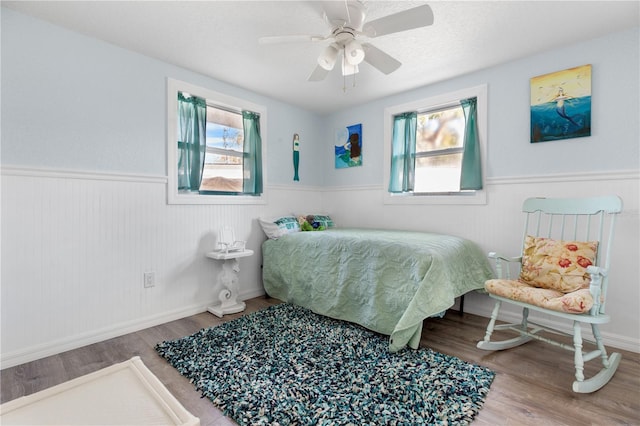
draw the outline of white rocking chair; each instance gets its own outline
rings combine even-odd
[[[559,199],[531,198],[524,201],[523,208],[525,215],[524,241],[522,255],[518,257],[505,257],[492,252],[488,254],[490,258],[495,259],[498,278],[485,282],[485,288],[496,301],[483,341],[478,342],[477,347],[486,350],[502,350],[511,348],[536,339],[574,352],[575,380],[572,387],[574,392],[589,393],[598,390],[612,378],[622,357],[618,352],[608,356],[600,334],[599,325],[609,322],[610,316],[605,313],[611,246],[617,214],[622,211],[622,200],[616,196],[577,199]],[[518,323],[495,325],[502,302],[522,306],[522,321]],[[543,313],[555,320],[569,320],[573,322],[572,333],[568,332],[569,327],[559,324],[558,329],[533,323],[527,319],[530,310]],[[600,357],[603,367],[596,375],[586,380],[584,376],[584,363]],[[587,341],[596,348],[589,352],[583,352],[582,323],[589,324],[595,341]],[[504,341],[491,341],[493,330],[511,330],[519,335]],[[539,335],[542,331],[573,337],[573,346]],[[518,267],[519,275],[512,280],[510,262]]]

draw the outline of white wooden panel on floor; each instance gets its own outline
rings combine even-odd
[[[199,419],[190,414],[145,365],[138,356],[127,361],[111,366],[30,395],[6,403],[0,406],[0,423],[4,425],[42,425],[46,424],[75,425],[127,425],[131,426],[158,425],[173,425],[196,426],[200,424]]]

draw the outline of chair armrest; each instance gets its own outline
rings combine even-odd
[[[590,275],[590,283],[589,290],[593,298],[594,304],[590,311],[590,315],[597,315],[604,312],[604,302],[602,292],[602,288],[603,278],[608,275],[608,270],[605,268],[594,266],[587,266],[586,270]]]
[[[502,279],[511,279],[511,272],[509,267],[509,263],[521,263],[522,256],[512,257],[501,255],[495,252],[488,253],[488,257],[495,260],[495,266],[497,278]]]
[[[609,271],[605,268],[591,265],[586,268],[586,272],[592,275],[599,275],[603,277],[607,276]]]
[[[499,254],[495,252],[488,252],[488,257],[492,259],[509,262],[521,262],[522,260],[522,256],[512,257],[510,257]]]

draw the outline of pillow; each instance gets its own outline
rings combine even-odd
[[[596,256],[598,241],[585,242],[553,240],[549,238],[535,237],[527,235],[525,239],[522,262],[522,267],[519,280],[524,283],[531,286],[555,290],[566,293],[589,287],[590,281],[590,276],[586,271],[587,267],[594,264]]]
[[[317,226],[313,225],[316,230],[320,227],[327,229],[335,227],[334,223],[330,216],[325,214],[307,214],[305,215],[298,216],[298,220],[302,226],[302,222],[308,222],[307,218],[312,215],[313,219],[313,223],[311,223],[312,226],[314,222]]]
[[[277,239],[282,236],[294,232],[300,232],[300,227],[298,221],[294,216],[283,216],[273,219],[266,219],[260,218],[259,222],[264,232],[269,239]]]

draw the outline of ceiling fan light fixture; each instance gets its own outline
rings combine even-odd
[[[345,76],[353,75],[358,73],[359,69],[358,65],[353,65],[348,62],[349,61],[343,60],[342,63],[342,75]]]
[[[329,45],[324,51],[318,58],[317,63],[323,68],[328,71],[332,70],[335,64],[337,57],[338,53],[338,49],[332,45]]]
[[[366,0],[321,1],[325,20],[330,27],[328,35],[298,35],[267,37],[261,37],[258,41],[262,44],[291,41],[308,41],[312,42],[328,40],[330,44],[317,59],[317,64],[307,81],[323,81],[335,67],[337,58],[340,53],[343,76],[354,76],[353,80],[355,85],[355,74],[359,72],[358,65],[365,61],[374,68],[386,75],[392,73],[402,65],[398,60],[367,42],[360,43],[356,38],[362,36],[373,38],[424,27],[432,25],[434,21],[433,12],[428,5],[419,6],[380,17],[372,21],[366,21]]]
[[[364,60],[365,54],[363,47],[356,40],[352,40],[352,41],[345,45],[345,56],[347,61],[349,65],[356,66]]]

